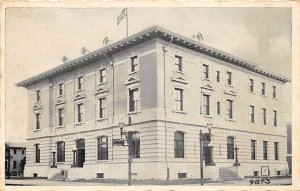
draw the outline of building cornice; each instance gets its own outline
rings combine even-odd
[[[27,87],[34,84],[42,81],[56,76],[64,73],[70,71],[77,69],[99,60],[107,59],[107,55],[112,55],[116,53],[139,44],[141,44],[149,40],[154,38],[158,38],[171,43],[194,51],[200,53],[204,54],[237,66],[241,67],[259,74],[282,82],[287,82],[291,80],[287,78],[270,72],[266,70],[260,68],[254,64],[237,57],[225,52],[216,49],[195,41],[186,37],[180,35],[157,26],[154,26],[143,31],[101,48],[97,50],[75,59],[67,62],[54,68],[42,73],[20,82],[16,84],[19,87]]]

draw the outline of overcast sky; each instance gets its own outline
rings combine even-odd
[[[18,88],[14,84],[61,64],[61,60],[64,55],[71,59],[79,58],[81,48],[85,46],[88,50],[92,51],[101,48],[103,39],[107,36],[114,42],[126,37],[126,30],[124,20],[118,27],[115,21],[123,8],[86,8],[82,9],[74,8],[7,8],[6,13],[6,141],[25,141],[27,124],[27,93],[25,88]],[[129,8],[129,35],[139,32],[149,27],[157,25],[190,38],[199,32],[203,34],[204,39],[203,43],[250,61],[265,69],[291,78],[291,8],[286,8]],[[291,109],[285,114],[290,115]]]

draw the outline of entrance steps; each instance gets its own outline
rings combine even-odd
[[[244,178],[239,177],[239,175],[235,172],[233,170],[232,171],[230,167],[220,167],[219,170],[219,179],[222,181],[237,180],[241,180]]]
[[[65,178],[64,171],[60,171],[62,172],[59,172],[53,175],[53,176],[48,179],[50,181],[65,181]]]

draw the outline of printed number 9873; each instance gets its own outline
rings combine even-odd
[[[270,184],[270,180],[268,179],[260,179],[262,180],[256,179],[254,180],[252,179],[249,180],[250,185],[257,184]]]

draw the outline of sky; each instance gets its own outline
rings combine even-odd
[[[62,64],[62,57],[66,56],[71,60],[81,56],[80,49],[84,47],[91,51],[101,48],[103,39],[107,36],[113,43],[126,37],[126,30],[125,19],[117,27],[117,18],[122,11],[122,7],[110,8],[101,8],[6,8],[6,28],[5,32],[6,54],[6,60],[5,64],[6,70],[5,88],[6,98],[6,141],[15,141],[22,142],[26,140],[27,118],[27,93],[25,88],[15,87],[16,83]],[[174,32],[190,38],[199,32],[203,34],[205,44],[229,53],[254,63],[266,70],[291,78],[291,42],[291,32],[292,28],[291,17],[292,13],[290,8],[128,8],[129,28],[129,36],[152,26],[157,25]],[[291,122],[291,109],[285,112],[287,123]]]

